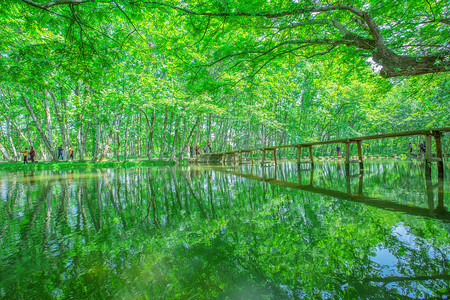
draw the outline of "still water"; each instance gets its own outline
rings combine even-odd
[[[90,171],[52,171],[0,173],[0,297],[10,299],[102,299],[106,298],[125,299],[280,299],[317,298],[321,299],[446,298],[450,295],[450,242],[449,238],[450,164],[445,165],[446,174],[443,180],[434,177],[426,181],[423,166],[412,162],[381,161],[365,164],[364,174],[353,168],[348,177],[336,162],[316,164],[314,168],[298,170],[295,164],[286,163],[277,166],[205,167],[102,169]]]

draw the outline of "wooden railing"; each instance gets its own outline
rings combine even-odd
[[[309,142],[287,145],[275,146],[271,146],[259,148],[247,149],[231,151],[221,153],[203,154],[206,156],[208,155],[216,161],[220,160],[225,161],[238,162],[242,162],[242,157],[244,153],[250,153],[250,163],[253,164],[254,160],[253,153],[256,151],[262,151],[262,158],[261,163],[264,164],[267,151],[273,151],[274,163],[277,164],[277,149],[293,148],[297,148],[297,163],[300,164],[305,162],[301,160],[301,152],[303,147],[309,149],[309,161],[306,163],[314,164],[314,158],[312,149],[314,146],[330,144],[345,144],[345,149],[343,158],[347,168],[350,163],[359,163],[361,171],[363,168],[363,159],[361,142],[363,141],[399,137],[423,135],[425,138],[425,148],[424,159],[427,165],[434,161],[437,162],[439,174],[443,174],[443,156],[441,138],[444,132],[450,132],[450,127],[445,127],[443,128],[439,128],[422,130],[408,131],[393,133],[366,136],[362,136],[349,138],[314,142]],[[357,160],[350,160],[350,144],[357,144],[358,158]],[[435,141],[436,151],[436,157],[432,157],[432,137]],[[199,163],[206,162],[210,162],[206,158],[204,162],[200,159]],[[229,157],[232,159],[227,159]]]

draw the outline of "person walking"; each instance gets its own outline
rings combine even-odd
[[[198,145],[195,147],[195,151],[197,157],[200,153],[200,147]]]
[[[36,152],[35,154],[35,150],[33,146],[32,148],[31,146],[29,154],[30,155],[31,163],[35,163],[35,159],[34,159]]]
[[[190,147],[190,155],[192,159],[194,156],[194,148],[191,144],[189,147]]]
[[[338,144],[336,148],[337,152],[337,157],[340,158],[341,150],[340,146]]]
[[[61,160],[65,159],[63,157],[63,149],[61,144],[58,148],[58,159],[62,158],[61,159]]]
[[[210,141],[208,141],[207,146],[209,149],[210,153],[212,153],[212,142]]]
[[[23,163],[26,164],[28,163],[28,150],[26,147],[24,151],[22,151],[23,155]]]
[[[74,154],[73,148],[71,145],[69,148],[69,153],[68,151],[69,156],[69,160],[70,158],[73,162]]]
[[[412,154],[413,148],[411,142],[409,142],[409,153]]]

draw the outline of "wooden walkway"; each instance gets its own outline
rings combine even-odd
[[[421,135],[425,137],[425,151],[424,158],[426,165],[430,167],[432,162],[437,162],[439,175],[443,175],[443,154],[441,140],[443,133],[450,132],[450,127],[439,128],[423,130],[409,131],[394,133],[339,139],[326,141],[312,142],[278,146],[271,146],[260,148],[248,149],[232,151],[220,153],[203,154],[198,158],[197,162],[201,164],[234,163],[243,163],[243,154],[248,153],[250,156],[249,163],[254,164],[255,162],[253,154],[258,151],[262,152],[261,164],[277,164],[277,150],[289,148],[297,148],[297,164],[308,163],[313,165],[315,161],[312,150],[314,146],[330,144],[341,144],[345,145],[344,160],[346,170],[349,170],[349,163],[359,163],[361,172],[363,168],[362,141],[374,140],[398,137],[413,136],[417,136]],[[357,159],[350,160],[350,144],[356,144],[358,153]],[[302,148],[309,149],[309,160],[307,161],[301,159]],[[274,161],[266,161],[266,152],[273,151]],[[433,137],[435,141],[436,152],[436,157],[432,157],[432,141]]]

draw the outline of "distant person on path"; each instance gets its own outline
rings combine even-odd
[[[208,141],[207,146],[209,149],[210,153],[212,153],[212,142],[210,141]]]
[[[32,146],[30,149],[29,156],[30,154],[31,163],[35,163],[35,162],[34,158],[36,153],[35,154],[35,150]]]
[[[197,157],[200,153],[200,149],[198,145],[195,147],[195,152]]]
[[[23,160],[24,164],[27,164],[28,162],[28,150],[26,147],[24,151],[22,151],[23,155]]]
[[[71,145],[69,148],[69,157],[73,162],[74,154],[73,148]]]
[[[58,148],[58,160],[60,157],[62,161],[63,159],[63,149],[61,144]]]
[[[409,142],[409,153],[412,154],[413,148],[411,142]]]
[[[191,144],[190,147],[190,155],[192,159],[194,156],[194,148]]]
[[[419,146],[420,154],[424,154],[425,152],[425,143],[421,143]]]
[[[337,157],[340,158],[341,150],[340,146],[338,144],[336,148],[337,152]]]

